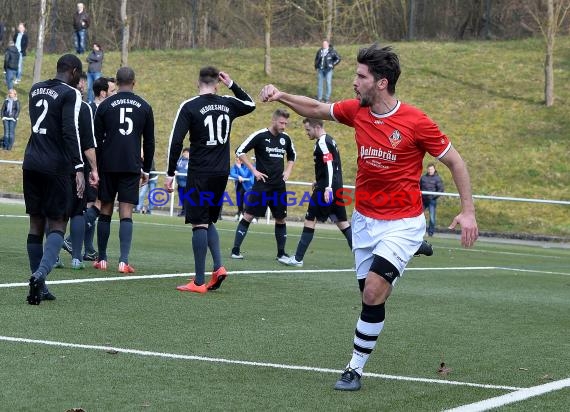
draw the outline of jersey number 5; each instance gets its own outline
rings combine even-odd
[[[119,128],[119,132],[123,135],[129,135],[133,130],[133,122],[131,118],[126,115],[126,113],[131,113],[133,112],[133,108],[129,108],[121,107],[120,110],[120,123],[122,124],[126,123],[127,125],[127,129]]]
[[[230,117],[226,114],[222,114],[218,116],[216,123],[216,131],[214,131],[214,123],[212,115],[208,115],[204,120],[204,125],[208,127],[209,131],[209,138],[207,142],[207,146],[214,146],[218,144],[223,144],[227,142],[229,133],[230,125]]]

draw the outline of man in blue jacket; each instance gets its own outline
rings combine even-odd
[[[254,176],[250,169],[242,162],[240,158],[236,156],[235,163],[230,170],[230,177],[234,179],[236,195],[236,204],[238,207],[238,211],[235,217],[236,221],[240,220],[243,215],[243,209],[244,197],[248,191],[250,191],[254,182]]]

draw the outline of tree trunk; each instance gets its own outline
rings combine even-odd
[[[547,11],[546,34],[546,46],[545,69],[545,103],[548,108],[554,104],[554,85],[553,62],[554,46],[557,28],[554,19],[554,7],[553,0],[547,0]]]
[[[47,0],[41,0],[40,7],[40,16],[39,20],[37,42],[35,59],[33,73],[33,78],[32,85],[40,81],[43,56],[43,49],[44,45],[45,31],[47,12]]]
[[[407,36],[409,41],[413,40],[415,36],[415,0],[409,0],[408,5],[408,34]]]
[[[272,0],[265,0],[264,25],[264,43],[265,47],[264,62],[264,71],[267,76],[271,76],[271,32],[272,10]]]
[[[121,63],[121,67],[124,67],[128,65],[128,58],[129,36],[129,23],[127,13],[127,0],[121,0],[121,12],[122,30]]]
[[[333,40],[332,38],[333,32],[333,20],[334,4],[334,0],[327,0],[327,5],[326,26],[326,37],[329,41],[329,42]]]

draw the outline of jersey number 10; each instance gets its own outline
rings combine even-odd
[[[214,121],[212,115],[208,115],[204,120],[204,125],[208,127],[209,133],[209,138],[206,144],[208,146],[214,146],[218,144],[224,144],[227,142],[229,133],[230,125],[230,117],[226,114],[222,114],[217,117],[216,124],[216,129],[214,132]]]

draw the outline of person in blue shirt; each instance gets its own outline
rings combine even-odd
[[[179,199],[179,205],[181,209],[177,216],[185,216],[184,196],[186,188],[187,180],[188,167],[189,157],[189,148],[184,148],[180,157],[177,162],[176,169],[176,179],[178,191]]]
[[[240,158],[236,156],[235,163],[230,170],[230,177],[234,179],[236,195],[236,204],[238,207],[238,212],[235,216],[236,221],[240,220],[243,215],[243,210],[244,197],[248,191],[250,191],[254,182],[254,176],[250,169],[242,162]]]

